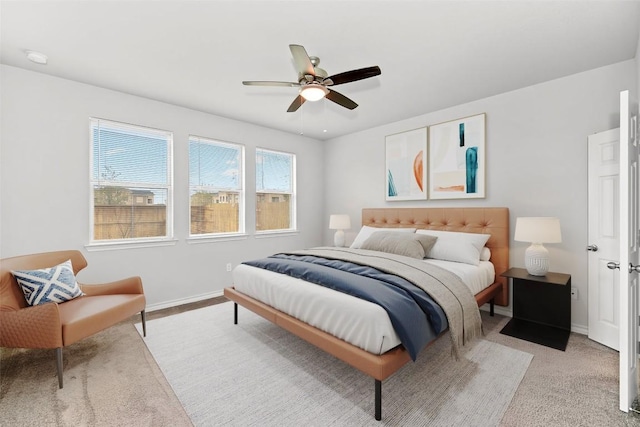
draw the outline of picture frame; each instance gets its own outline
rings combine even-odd
[[[484,198],[486,193],[485,170],[485,159],[486,113],[475,115],[429,126],[429,196],[430,200]]]
[[[425,127],[385,136],[385,177],[385,201],[426,200],[428,195],[427,176],[427,127]]]

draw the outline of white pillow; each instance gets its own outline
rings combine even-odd
[[[491,257],[491,252],[489,248],[485,246],[486,247],[483,247],[480,253],[480,261],[489,261]]]
[[[484,234],[457,232],[433,230],[417,230],[416,233],[430,235],[438,237],[438,238],[431,250],[426,254],[426,258],[438,259],[448,261],[459,262],[474,265],[479,265],[481,251],[491,236],[488,234]]]
[[[353,242],[350,246],[350,248],[357,249],[361,248],[362,244],[374,233],[378,231],[386,231],[415,233],[417,228],[383,228],[377,227],[363,226]]]

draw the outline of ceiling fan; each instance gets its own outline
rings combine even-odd
[[[287,111],[294,112],[300,108],[305,101],[315,101],[325,98],[351,110],[355,109],[358,105],[354,101],[330,88],[329,87],[377,76],[381,74],[380,68],[375,66],[349,71],[329,76],[327,72],[318,66],[321,60],[317,57],[308,55],[304,47],[300,45],[291,44],[289,47],[293,57],[298,76],[298,82],[260,81],[243,81],[243,85],[257,86],[300,87],[299,94],[290,105]]]

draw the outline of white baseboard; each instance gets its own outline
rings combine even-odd
[[[505,316],[512,317],[513,314],[511,309],[506,307],[498,306],[494,306],[494,309],[495,313]]]
[[[178,299],[156,304],[147,305],[146,312],[150,312],[173,307],[186,304],[191,303],[222,296],[223,294],[223,290],[213,292],[190,297],[186,298]]]
[[[571,332],[573,332],[584,335],[588,335],[588,327],[581,325],[572,324],[571,327]]]
[[[506,316],[508,317],[512,317],[512,310],[507,307],[500,306],[496,305],[494,305],[494,312],[500,315]],[[488,312],[490,311],[490,305],[487,303],[480,307],[480,310]]]

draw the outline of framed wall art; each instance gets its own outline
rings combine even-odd
[[[427,200],[427,127],[417,129],[387,136],[385,140],[386,160],[386,201],[414,200]]]
[[[429,126],[429,199],[452,199],[485,198],[485,113],[473,116],[450,121],[435,125]]]

